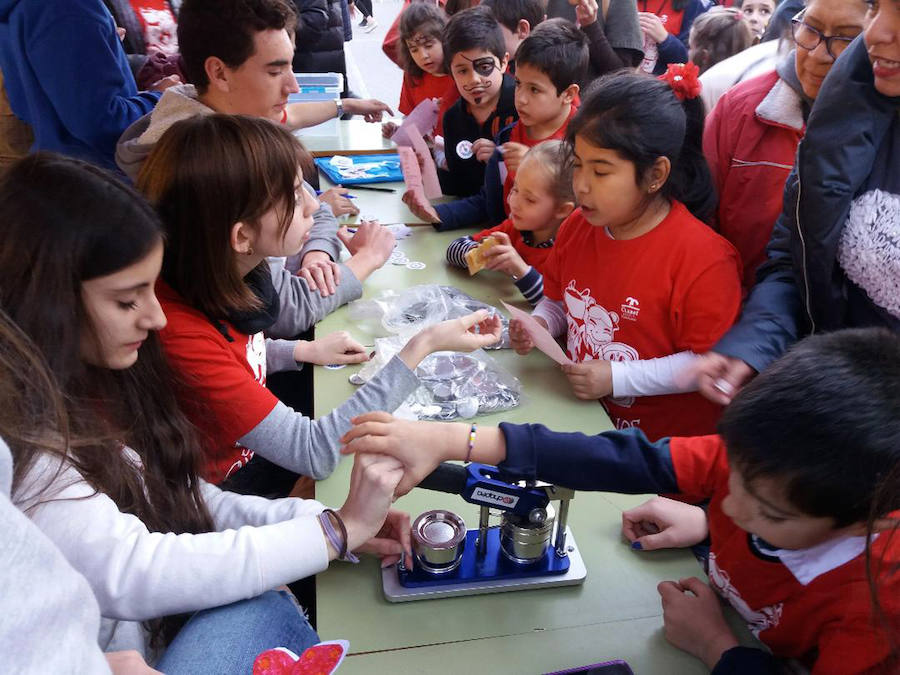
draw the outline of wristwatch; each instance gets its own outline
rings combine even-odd
[[[343,103],[341,98],[334,98],[334,102],[336,106],[336,118],[340,118],[344,115],[344,110]]]

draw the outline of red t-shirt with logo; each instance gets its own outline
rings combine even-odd
[[[160,279],[156,287],[157,296],[168,321],[160,336],[168,360],[188,384],[189,392],[181,401],[182,408],[203,436],[207,459],[202,476],[211,483],[219,483],[245,465],[254,456],[252,451],[238,444],[237,440],[252,430],[273,410],[278,400],[266,387],[266,348],[263,333],[247,336],[225,321],[219,323],[233,340],[228,340],[209,318],[187,304],[181,296]]]
[[[407,115],[421,102],[430,98],[436,98],[440,99],[439,113],[435,131],[437,135],[443,135],[442,121],[444,112],[459,98],[459,92],[452,77],[448,75],[441,77],[425,72],[421,78],[414,78],[404,73],[398,109],[402,114]]]
[[[561,226],[544,268],[544,295],[563,304],[568,318],[567,351],[575,362],[599,359],[626,361],[658,358],[689,350],[700,354],[709,350],[733,324],[740,312],[741,296],[739,255],[731,244],[689,213],[684,205],[673,200],[669,215],[650,232],[631,240],[613,240],[605,228],[591,226],[578,208]],[[664,436],[688,436],[712,433],[722,409],[697,393],[651,396],[602,399],[616,428],[640,427],[652,441]]]
[[[708,520],[711,545],[709,578],[711,584],[745,620],[753,633],[781,658],[797,658],[816,675],[852,675],[862,673],[897,673],[884,663],[890,652],[886,634],[875,626],[881,626],[880,619],[873,617],[864,553],[859,550],[865,540],[843,542],[840,546],[822,545],[812,548],[803,556],[802,567],[811,578],[802,583],[784,563],[753,545],[747,532],[739,528],[722,510],[722,501],[728,494],[729,469],[725,444],[719,436],[672,438],[670,444],[671,456],[681,497],[697,503],[709,499]],[[883,560],[878,595],[889,624],[900,631],[900,574],[890,573],[900,562],[900,538],[888,532],[880,535],[871,545],[875,567]]]
[[[538,272],[543,273],[543,269],[547,259],[553,249],[552,247],[540,247],[530,246],[524,242],[521,232],[517,230],[510,219],[506,219],[501,224],[472,235],[472,239],[479,242],[496,232],[502,232],[507,234],[513,247],[527,264],[533,266]]]
[[[177,37],[177,22],[167,0],[131,0],[130,4],[142,27],[144,41],[148,54],[157,51],[169,55],[176,55],[179,51]]]

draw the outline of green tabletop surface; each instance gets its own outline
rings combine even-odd
[[[704,575],[697,561],[687,549],[639,553],[631,550],[620,534],[622,510],[641,503],[648,497],[579,492],[571,503],[569,524],[588,571],[584,585],[426,600],[393,604],[383,598],[378,562],[370,557],[358,565],[334,562],[328,572],[317,577],[317,628],[322,640],[348,638],[352,651],[343,668],[349,672],[453,672],[474,667],[497,673],[535,673],[620,658],[632,661],[637,673],[707,673],[702,663],[667,644],[661,635],[662,613],[656,586],[662,580]],[[524,383],[521,406],[506,412],[476,418],[482,426],[502,421],[543,423],[555,430],[597,433],[612,427],[600,403],[576,399],[559,367],[539,351],[522,358],[510,350],[487,352]],[[427,268],[417,271],[388,263],[365,282],[365,299],[386,289],[401,290],[417,284],[435,283],[455,286],[483,301],[499,306],[501,298],[526,310],[527,304],[507,276],[486,270],[471,278],[466,271],[450,267],[443,260],[448,242],[468,232],[441,233],[422,226],[397,244],[411,260],[425,261]],[[347,378],[359,365],[336,370],[314,367],[315,415],[325,415],[355,391]],[[477,508],[457,496],[417,489],[397,501],[396,506],[415,516],[428,509],[449,508],[462,516],[470,528],[477,526]],[[317,325],[318,335],[345,329],[365,345],[372,345],[375,337],[386,334],[375,325],[353,323],[345,306]],[[344,458],[332,476],[316,485],[316,499],[338,508],[346,498],[352,459]]]
[[[305,130],[301,129],[295,132],[297,136],[314,157],[330,156],[336,154],[352,155],[367,154],[377,154],[391,151],[397,148],[393,142],[383,137],[381,129],[381,123],[368,123],[361,119],[335,120],[332,125],[324,125],[326,129]]]

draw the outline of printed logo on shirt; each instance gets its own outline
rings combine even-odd
[[[255,379],[263,386],[266,381],[266,352],[264,333],[260,332],[248,337],[246,348],[246,356],[247,362],[250,367]]]
[[[669,18],[667,14],[658,15],[659,20],[660,18],[661,23],[665,25],[668,21],[668,17]]]
[[[639,302],[636,298],[629,296],[620,307],[622,318],[633,321],[637,321],[640,310]]]
[[[752,633],[758,638],[761,632],[774,627],[780,623],[783,611],[783,603],[765,607],[755,610],[751,608],[742,597],[739,591],[731,583],[729,574],[718,566],[715,553],[709,552],[709,569],[708,574],[711,586],[716,589],[721,596],[725,598],[747,623]]]
[[[177,34],[177,28],[174,15],[167,9],[157,9],[145,7],[139,10],[143,22],[145,26],[145,40],[148,51],[159,51],[168,55],[174,55],[178,53]]]
[[[235,472],[239,470],[244,466],[246,466],[253,457],[255,453],[251,450],[242,446],[235,442],[235,448],[241,448],[241,457],[235,461],[228,470],[224,478],[226,479],[232,475]]]
[[[466,140],[462,140],[457,144],[456,149],[456,154],[462,159],[470,159],[473,155],[473,145],[471,141]]]
[[[577,290],[574,280],[569,282],[564,294],[564,302],[566,306],[568,327],[567,344],[571,358],[577,362],[599,359],[610,361],[628,361],[639,360],[640,356],[636,349],[627,344],[613,340],[614,333],[619,329],[619,315],[604,308],[591,295],[591,289]],[[610,398],[611,403],[624,407],[630,407],[634,402],[634,397]]]

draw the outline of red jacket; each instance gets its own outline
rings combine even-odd
[[[713,176],[719,198],[715,226],[738,249],[743,263],[742,282],[745,295],[755,283],[755,270],[765,259],[765,250],[774,224],[782,209],[782,195],[785,182],[794,162],[794,155],[805,130],[801,97],[773,71],[738,84],[723,95],[707,119],[703,140],[703,148]]]

